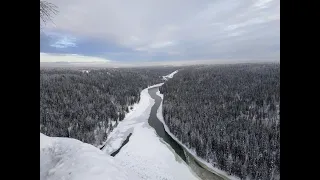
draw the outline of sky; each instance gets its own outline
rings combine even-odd
[[[46,0],[58,6],[58,14],[53,17],[53,23],[47,23],[40,33],[40,61],[53,61],[60,58],[81,59],[92,61],[119,62],[127,63],[156,62],[207,61],[221,61],[226,62],[246,60],[259,61],[280,61],[280,0],[89,0]]]

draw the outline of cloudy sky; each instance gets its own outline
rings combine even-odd
[[[58,6],[59,13],[53,18],[54,24],[47,24],[40,34],[40,51],[43,57],[56,54],[62,55],[83,56],[101,60],[123,62],[140,62],[202,60],[218,60],[231,61],[244,59],[273,61],[280,59],[280,0],[46,0]]]

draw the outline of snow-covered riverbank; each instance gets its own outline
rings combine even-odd
[[[148,89],[155,87],[158,87],[163,85],[163,83],[159,83],[148,87],[140,92],[140,101],[129,107],[129,111],[125,116],[123,120],[118,122],[118,124],[114,129],[108,136],[107,140],[104,142],[99,146],[97,147],[99,148],[103,147],[102,150],[108,154],[110,154],[119,149],[122,144],[128,136],[133,131],[133,127],[136,123],[140,122],[139,120],[146,118],[144,117],[149,117],[150,111],[148,115],[147,110],[147,109],[150,105],[150,101],[148,101]],[[141,117],[143,118],[138,118]]]
[[[108,154],[110,154],[118,149],[129,134],[133,132],[134,127],[138,124],[144,122],[145,119],[148,119],[153,102],[149,97],[148,93],[148,89],[153,87],[160,86],[164,83],[159,83],[161,84],[154,85],[147,88],[141,91],[140,95],[140,99],[139,103],[134,104],[133,108],[130,112],[125,115],[125,117],[109,135],[105,146],[102,150]]]
[[[148,120],[154,101],[150,96],[147,89],[160,86],[164,83],[161,83],[145,89],[141,92],[141,98],[139,103],[137,104],[137,108],[129,114],[125,118],[110,135],[110,139],[103,151],[109,153],[116,150],[130,133],[133,133],[129,141],[113,159],[119,160],[122,167],[130,169],[142,179],[155,180],[165,179],[170,180],[186,180],[200,179],[192,171],[186,163],[175,153],[173,149],[160,138],[157,135],[154,129],[148,124]]]
[[[163,80],[167,80],[173,78],[173,77],[177,72],[178,74],[178,70],[175,71],[165,76],[163,76]]]

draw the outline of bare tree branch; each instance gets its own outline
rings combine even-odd
[[[49,2],[45,1],[41,0],[43,1],[40,1],[40,27],[41,25],[41,21],[45,24],[49,21],[53,20],[52,19],[52,15],[53,15],[57,14],[58,10],[57,11],[57,6],[56,6],[53,4]]]

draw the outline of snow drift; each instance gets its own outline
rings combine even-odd
[[[89,144],[84,143],[78,140],[70,138],[54,137],[50,137],[43,135],[45,134],[40,133],[40,180],[86,180],[90,179],[99,180],[138,180],[139,178],[133,173],[119,166],[117,161],[115,161],[112,157],[107,155],[101,151],[97,148]]]

